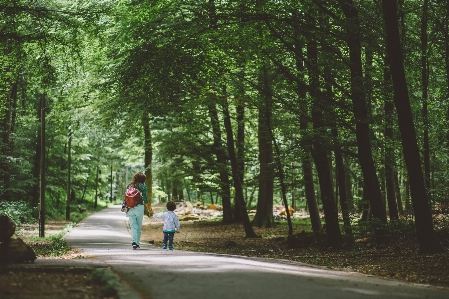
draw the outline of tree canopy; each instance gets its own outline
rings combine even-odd
[[[0,4],[0,65],[2,69],[0,77],[0,194],[2,202],[24,201],[35,209],[39,201],[40,132],[42,108],[46,114],[45,156],[46,164],[45,198],[50,215],[55,217],[61,213],[66,200],[93,203],[96,198],[111,202],[122,199],[123,189],[136,171],[146,171],[151,201],[184,200],[217,203],[223,205],[223,222],[242,221],[247,238],[256,236],[251,226],[269,227],[275,225],[274,205],[309,210],[313,232],[325,232],[329,246],[339,247],[352,242],[358,227],[367,224],[380,241],[394,223],[413,218],[421,253],[436,253],[442,250],[433,233],[447,223],[448,208],[449,114],[449,6],[443,1],[361,1],[357,0],[307,1],[131,0],[127,1],[3,0]],[[256,210],[254,218],[247,216],[250,210]],[[70,167],[67,163],[69,150],[72,156]],[[68,168],[72,174],[67,188]]]

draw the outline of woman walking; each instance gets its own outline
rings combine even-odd
[[[127,188],[131,186],[139,190],[142,194],[142,198],[136,206],[128,209],[127,215],[129,218],[129,224],[131,229],[132,243],[132,249],[140,249],[140,241],[142,230],[142,224],[144,213],[144,205],[148,204],[147,192],[147,188],[145,184],[146,177],[144,173],[139,172],[134,175],[132,181],[128,184]]]

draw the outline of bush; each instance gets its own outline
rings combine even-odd
[[[0,204],[0,215],[5,215],[9,217],[18,225],[22,223],[33,223],[37,220],[32,215],[37,213],[37,207],[31,207],[27,202],[21,201],[16,201],[10,202],[2,201]]]

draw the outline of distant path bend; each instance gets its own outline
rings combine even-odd
[[[428,286],[408,284],[393,280],[384,280],[355,273],[320,269],[293,262],[269,260],[179,251],[168,252],[148,244],[141,244],[141,250],[131,250],[131,238],[126,225],[127,219],[118,206],[112,206],[96,213],[85,219],[73,229],[65,239],[72,247],[109,265],[115,273],[129,284],[139,293],[141,298],[166,299],[247,299],[301,298],[326,299],[332,298],[353,299],[363,298],[396,299],[412,298],[449,299],[449,291]]]

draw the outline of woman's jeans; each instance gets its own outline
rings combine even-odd
[[[137,205],[136,207],[132,208],[129,209],[128,214],[129,219],[129,223],[131,230],[132,242],[138,244],[136,245],[140,245],[140,241],[142,229],[142,225],[144,213],[144,205]]]
[[[173,248],[173,242],[174,236],[174,232],[164,232],[163,246],[166,247],[167,245],[167,240],[168,242],[168,248],[171,249]]]

